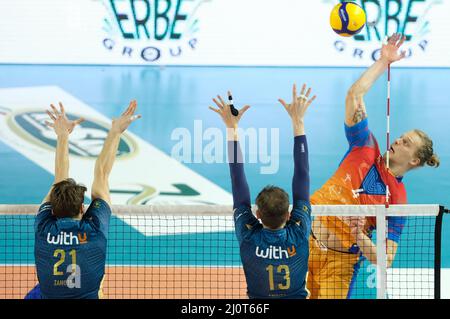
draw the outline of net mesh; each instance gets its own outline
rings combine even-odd
[[[209,210],[214,213],[208,214],[208,208],[182,207],[160,207],[156,210],[144,207],[121,207],[122,213],[117,213],[111,217],[107,252],[106,271],[102,290],[105,298],[120,299],[126,298],[187,299],[235,299],[246,298],[246,283],[234,230],[231,207],[214,207]],[[343,243],[342,237],[348,234],[349,217],[339,216],[347,210],[328,208],[321,210],[313,206],[313,211],[320,215],[314,217],[313,233],[317,239],[311,238],[308,283],[312,298],[376,298],[377,286],[376,267],[371,259],[358,253],[352,253],[342,247]],[[401,210],[403,215],[407,215],[393,263],[387,270],[386,286],[387,298],[434,298],[434,281],[435,243],[434,232],[436,217],[429,213],[422,216],[412,207],[413,216],[409,215],[407,207]],[[0,211],[0,298],[23,298],[37,283],[34,261],[34,215],[29,214],[37,210],[34,206],[17,209],[13,206],[4,207]],[[361,208],[351,220],[363,217],[367,220],[374,219],[373,212]],[[333,227],[323,222],[324,214],[331,214],[341,227]],[[376,233],[372,232],[371,242],[377,243]],[[361,245],[360,249],[368,255],[369,249]],[[323,237],[321,232],[328,232],[328,237]]]
[[[313,231],[316,238],[312,238],[310,242],[310,255],[308,285],[312,298],[323,298],[340,299],[344,298],[359,299],[375,299],[377,295],[377,265],[376,246],[378,241],[375,231],[364,234],[372,239],[368,242],[358,242],[358,248],[348,249],[350,247],[344,244],[342,239],[350,233],[343,227],[334,226],[328,223],[326,228],[323,223],[317,223],[317,217]],[[436,218],[429,216],[411,216],[406,218],[398,243],[394,244],[386,240],[387,250],[386,256],[388,265],[385,282],[386,298],[393,299],[403,299],[407,298],[422,299],[434,298],[435,237],[434,237]],[[390,227],[386,227],[386,233],[390,232]],[[344,242],[354,242],[345,239]],[[359,217],[355,216],[351,218],[357,219]],[[395,248],[391,248],[393,244]]]

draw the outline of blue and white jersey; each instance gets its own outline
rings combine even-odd
[[[45,299],[57,299],[62,298],[69,299],[80,298],[97,299],[101,290],[101,285],[105,272],[106,253],[109,223],[111,212],[109,205],[103,200],[95,199],[91,204],[81,220],[69,218],[57,218],[52,215],[52,207],[50,203],[44,203],[40,208],[35,220],[35,260],[40,289],[41,297]]]
[[[308,268],[309,248],[309,236],[311,229],[311,207],[308,201],[296,201],[290,219],[285,227],[279,230],[265,229],[252,213],[250,207],[241,206],[236,209],[234,213],[235,228],[240,247],[240,253],[248,288],[248,297],[253,298],[306,298],[308,294],[306,288],[306,276]]]

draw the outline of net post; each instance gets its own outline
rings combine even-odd
[[[444,213],[450,212],[443,206],[439,206],[439,213],[436,218],[434,239],[435,243],[434,245],[435,249],[434,273],[434,299],[441,299],[441,245],[442,225],[443,217]]]
[[[376,240],[377,258],[377,268],[376,266],[377,274],[377,299],[386,299],[386,289],[387,285],[386,281],[387,277],[387,273],[386,240],[386,213],[388,208],[382,208],[377,210],[376,215],[376,234],[377,242]]]

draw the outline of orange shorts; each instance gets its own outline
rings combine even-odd
[[[325,247],[317,240],[310,236],[310,246],[309,267],[307,279],[307,288],[309,291],[309,299],[346,299],[347,297],[354,272],[354,266],[359,262],[359,254],[345,253],[332,250]]]

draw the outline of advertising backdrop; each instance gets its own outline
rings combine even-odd
[[[181,65],[294,66],[366,66],[377,58],[382,41],[388,33],[401,32],[407,36],[405,47],[408,57],[397,66],[420,67],[450,67],[450,0],[355,0],[367,13],[367,24],[360,34],[351,38],[341,37],[334,33],[329,24],[329,14],[338,0],[119,0],[1,0],[0,5],[0,63],[85,64]]]

